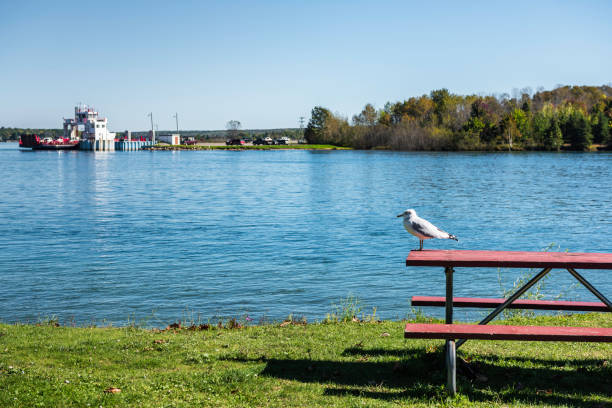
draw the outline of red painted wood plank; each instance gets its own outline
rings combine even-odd
[[[405,338],[434,339],[465,339],[498,340],[545,341],[601,342],[612,342],[612,328],[570,327],[528,326],[477,325],[459,324],[409,324],[405,328]]]
[[[604,312],[612,312],[604,303],[600,302],[557,301],[543,300],[519,299],[510,304],[507,308],[518,309],[550,310],[587,311]],[[453,300],[453,307],[493,308],[500,306],[506,299],[478,298],[455,297]],[[445,307],[445,297],[423,296],[412,296],[411,303],[412,306],[426,306]]]
[[[464,250],[412,250],[406,259],[406,266],[479,267],[527,267],[542,268],[547,267],[560,268],[593,269],[612,269],[612,253],[581,253],[498,251]]]

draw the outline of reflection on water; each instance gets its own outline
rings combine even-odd
[[[425,248],[539,250],[553,242],[572,251],[610,252],[612,155],[525,153],[521,154],[269,151],[265,152],[20,152],[13,143],[0,146],[0,170],[5,177],[0,196],[0,320],[25,321],[52,315],[85,323],[94,319],[125,323],[129,316],[138,319],[155,316],[150,324],[161,325],[182,318],[186,309],[207,318],[217,315],[283,318],[292,313],[319,320],[343,297],[351,293],[361,298],[366,313],[375,305],[383,318],[401,318],[410,312],[409,298],[413,295],[444,295],[444,276],[440,268],[405,268],[404,259],[410,249],[418,246],[418,240],[406,233],[395,215],[407,208],[415,208],[419,214],[459,237],[460,241],[426,241]],[[497,270],[458,269],[455,288],[458,296],[500,296]],[[567,272],[555,271],[545,289],[550,295],[559,293],[573,283]],[[612,295],[612,283],[607,272],[589,271],[584,273],[605,293]],[[502,284],[509,288],[521,271],[502,271]],[[571,298],[593,299],[582,290],[571,290]],[[477,318],[481,312],[464,311],[458,318]]]

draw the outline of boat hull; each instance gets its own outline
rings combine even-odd
[[[29,148],[35,150],[67,150],[78,149],[80,142],[75,140],[65,141],[56,141],[49,143],[42,142],[42,140],[36,135],[21,135],[19,143],[19,146],[23,148]]]
[[[41,144],[31,148],[34,150],[69,150],[78,149],[79,145],[79,141],[75,143],[63,144]]]

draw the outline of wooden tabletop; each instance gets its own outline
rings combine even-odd
[[[547,267],[558,268],[593,269],[612,269],[612,253],[582,253],[548,252],[497,251],[469,250],[412,250],[406,259],[406,266],[477,267],[485,267],[532,268],[543,268]]]

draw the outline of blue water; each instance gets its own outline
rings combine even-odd
[[[293,151],[117,152],[113,153],[20,151],[15,143],[0,145],[0,321],[32,322],[49,317],[84,324],[104,321],[119,324],[146,319],[150,326],[161,326],[184,318],[230,316],[277,320],[292,314],[320,320],[350,293],[360,299],[366,314],[375,307],[380,318],[403,318],[411,311],[409,299],[412,295],[444,295],[444,276],[441,268],[405,268],[405,257],[419,242],[405,231],[396,215],[408,208],[415,208],[420,215],[459,237],[459,241],[426,240],[424,248],[455,249],[540,250],[555,242],[558,249],[579,252],[612,252],[612,155],[575,153],[413,153],[346,151]],[[458,296],[501,296],[497,269],[459,269],[454,286]],[[566,298],[594,300],[586,290],[571,288],[572,278],[564,271],[554,271],[544,291],[550,296],[567,291]],[[612,277],[610,271],[583,272],[603,293],[612,296]],[[508,288],[525,271],[501,270],[501,286]],[[465,311],[458,317],[477,318],[483,312]]]

